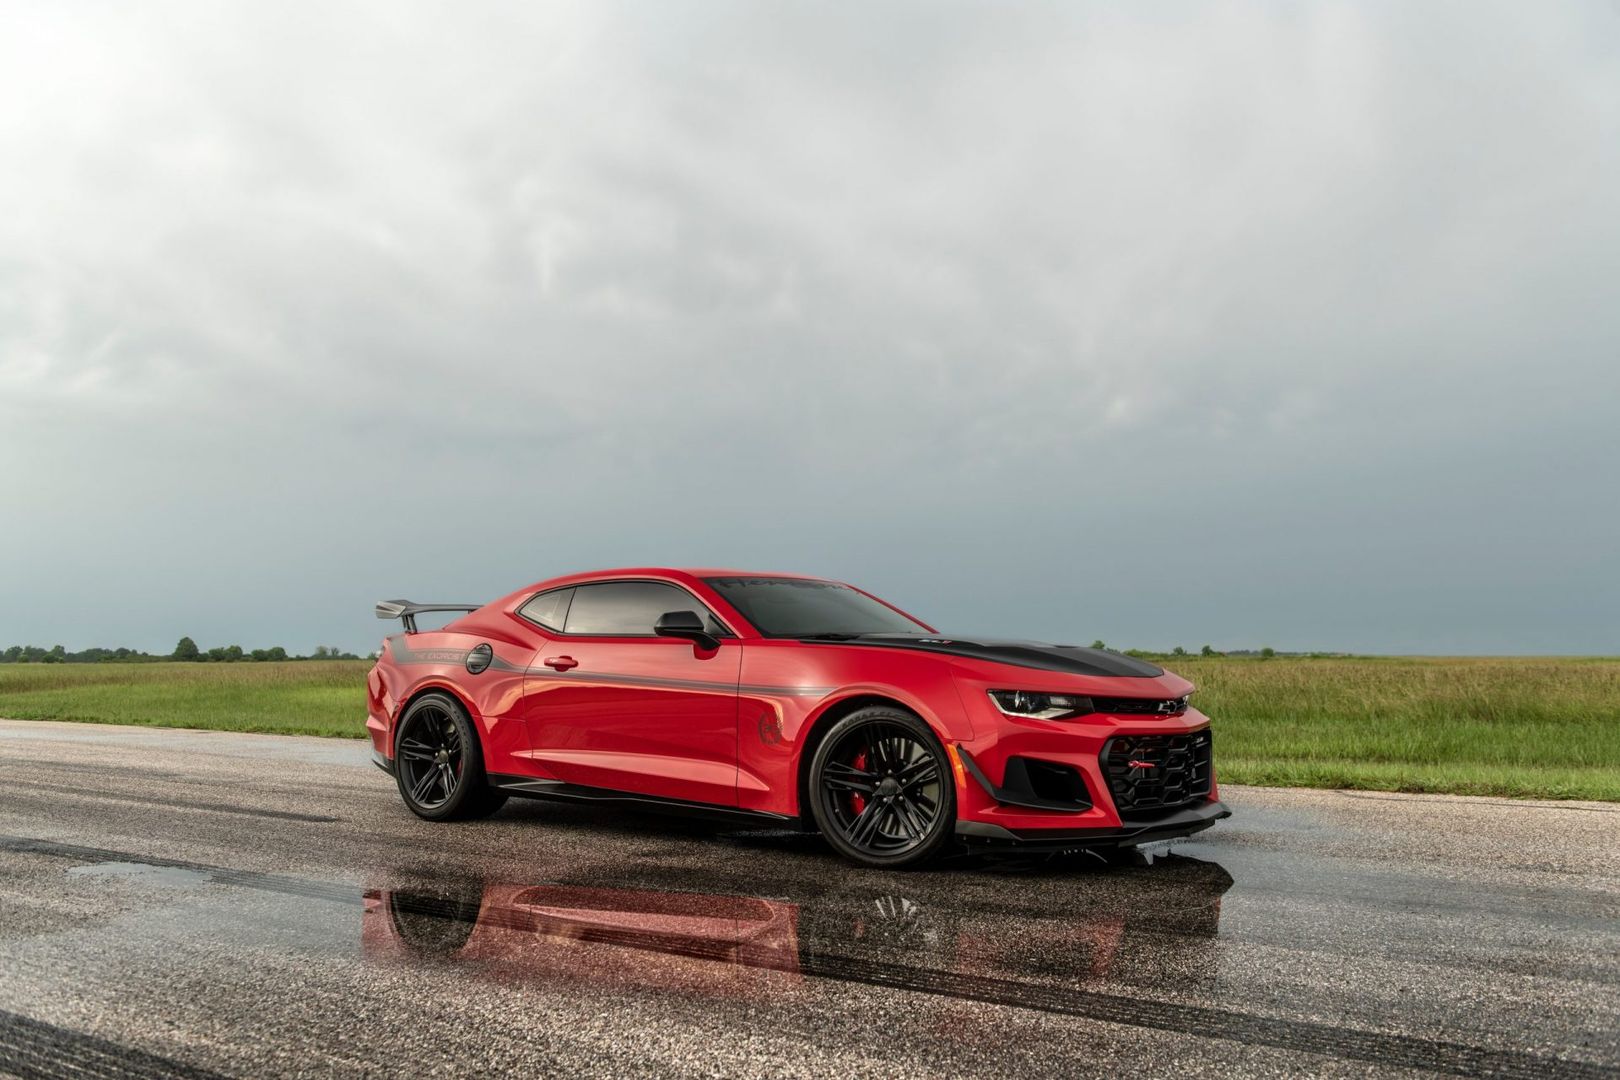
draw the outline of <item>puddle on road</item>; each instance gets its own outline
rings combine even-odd
[[[1170,982],[1185,990],[1213,980],[1221,898],[1233,881],[1217,863],[1163,855],[1140,868],[1064,875],[1064,889],[1021,890],[1002,873],[993,882],[995,899],[949,898],[948,880],[932,879],[932,896],[835,886],[811,896],[768,897],[561,882],[535,884],[460,882],[367,889],[362,924],[363,954],[374,963],[452,965],[469,976],[501,983],[578,982],[638,989],[731,993],[790,985],[808,975],[888,985],[895,980],[920,990],[953,978],[1058,979],[1069,985],[1095,985],[1103,981]]]
[[[212,905],[207,931],[214,948],[260,947],[267,925],[294,947],[353,949],[381,975],[392,969],[423,977],[634,999],[661,996],[740,1004],[748,1016],[821,1003],[831,983],[903,991],[908,1015],[942,1038],[984,1046],[997,1040],[1068,1039],[1070,1028],[1010,1025],[984,1006],[1002,1006],[1387,1065],[1472,1075],[1487,1071],[1533,1076],[1571,1065],[1530,1054],[1246,1012],[1219,1005],[1221,903],[1234,881],[1220,864],[1175,852],[1122,868],[1053,859],[1022,868],[902,875],[820,869],[787,881],[770,861],[719,869],[675,863],[576,868],[573,879],[523,882],[453,879],[401,869],[380,872],[369,887],[177,862],[144,863],[135,855],[28,838],[0,837],[0,849],[72,860],[72,877],[132,880],[164,887],[227,886],[187,895],[185,905]],[[266,920],[259,903],[244,903],[239,888],[273,895],[291,918]],[[737,892],[691,886],[724,880]],[[231,913],[254,920],[233,933]]]
[[[399,871],[381,875],[370,888],[186,863],[149,863],[114,852],[20,839],[2,846],[77,860],[66,872],[73,878],[123,880],[170,889],[220,885],[278,894],[308,908],[308,918],[333,926],[316,912],[331,905],[361,910],[359,939],[365,961],[388,966],[425,964],[500,983],[560,983],[649,992],[682,991],[734,994],[788,988],[809,976],[928,989],[959,978],[1059,980],[1070,987],[1113,981],[1194,988],[1214,981],[1221,898],[1232,886],[1232,877],[1216,863],[1170,854],[1124,868],[1047,860],[1028,867],[1001,865],[992,873],[944,872],[907,878],[905,890],[864,885],[872,876],[853,872],[794,882],[742,873],[734,879],[755,892],[714,892],[689,885],[716,877],[676,865],[630,867],[618,882],[586,870],[578,878],[531,882],[448,879]]]

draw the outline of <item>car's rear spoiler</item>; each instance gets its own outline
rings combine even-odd
[[[375,608],[376,616],[380,619],[388,620],[397,618],[402,620],[406,633],[417,633],[415,618],[419,613],[434,612],[469,612],[477,610],[484,605],[478,604],[423,604],[405,600],[378,601]]]

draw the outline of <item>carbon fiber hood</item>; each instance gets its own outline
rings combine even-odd
[[[809,639],[806,644],[878,646],[913,650],[1036,669],[1090,676],[1151,678],[1163,675],[1164,670],[1153,664],[1108,650],[1028,641],[929,635],[874,634],[854,636],[837,640]]]

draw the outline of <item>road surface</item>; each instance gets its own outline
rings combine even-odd
[[[0,1071],[25,1076],[401,1075],[740,1076],[1060,1075],[1073,1076],[1393,1075],[1620,1076],[1620,806],[1227,787],[1233,819],[1130,867],[1083,856],[1024,863],[965,863],[914,874],[854,869],[802,834],[747,832],[588,807],[515,801],[489,822],[435,826],[410,816],[362,742],[0,721]]]

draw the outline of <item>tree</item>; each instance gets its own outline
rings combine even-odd
[[[275,662],[284,661],[288,658],[284,647],[276,646],[266,650],[267,655],[266,659]]]
[[[1186,651],[1183,647],[1178,645],[1173,648],[1172,655],[1178,657],[1183,657],[1187,655]]]
[[[1260,659],[1267,660],[1274,658],[1276,654],[1274,648],[1267,646],[1260,649]]]
[[[1204,644],[1200,651],[1200,655],[1206,657],[1213,657],[1218,655],[1210,644]]]
[[[232,645],[225,648],[224,653],[224,659],[228,662],[235,662],[243,659],[244,652],[241,646],[237,645]]]
[[[179,661],[196,661],[200,659],[200,650],[194,641],[188,635],[180,639],[172,655],[173,659]]]
[[[1091,648],[1100,650],[1107,649],[1106,644],[1101,639],[1097,639],[1092,643]]]

